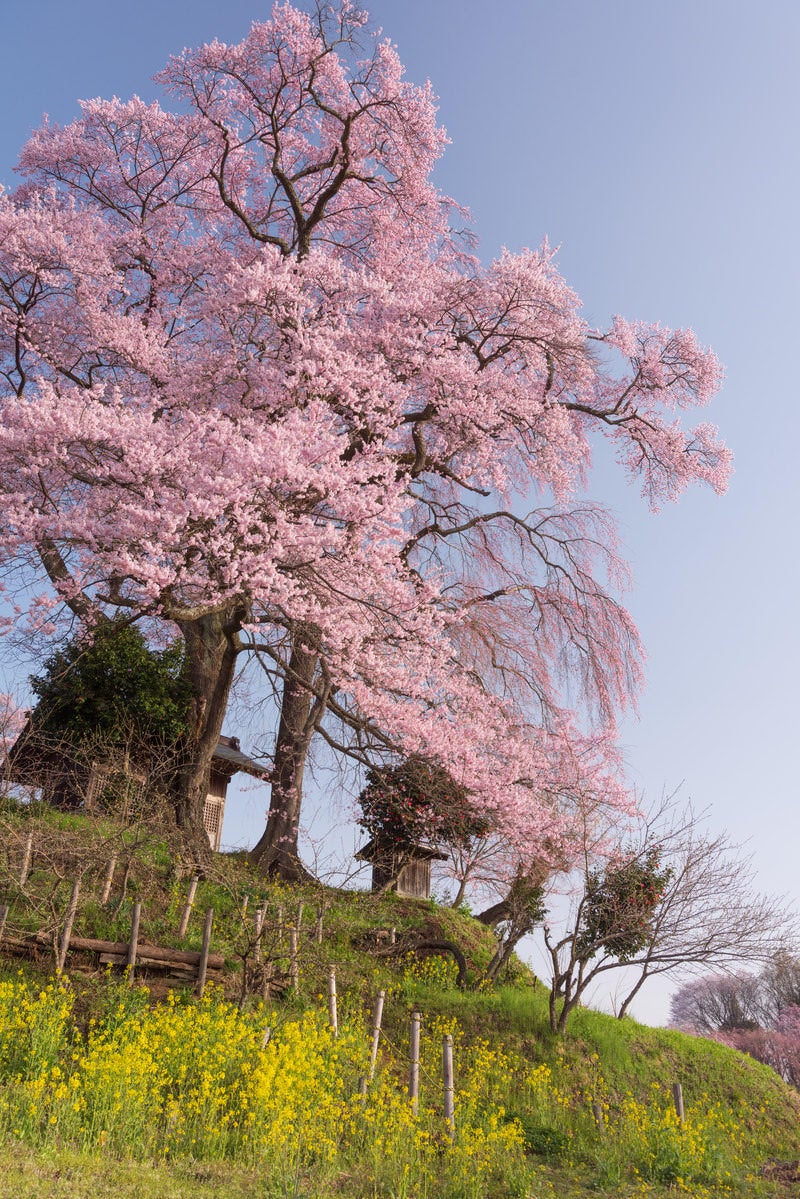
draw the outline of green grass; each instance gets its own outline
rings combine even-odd
[[[165,1163],[119,1161],[107,1156],[83,1154],[68,1150],[50,1150],[38,1153],[16,1144],[13,1148],[0,1147],[0,1199],[103,1199],[107,1196],[114,1199],[257,1199],[263,1192],[262,1179],[252,1171],[241,1170],[226,1163],[175,1162]]]

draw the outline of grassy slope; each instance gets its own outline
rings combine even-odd
[[[239,1170],[228,1163],[160,1163],[118,1162],[65,1150],[37,1154],[15,1146],[12,1152],[0,1149],[0,1199],[124,1199],[257,1199],[258,1185],[250,1171]]]
[[[680,1079],[688,1105],[705,1097],[743,1114],[754,1156],[753,1169],[768,1157],[800,1157],[800,1103],[771,1071],[717,1044],[580,1009],[574,1013],[566,1039],[553,1038],[547,1026],[546,991],[525,968],[515,964],[509,980],[492,991],[465,991],[413,979],[398,961],[375,956],[376,931],[396,927],[398,938],[428,936],[455,940],[467,955],[473,981],[492,953],[492,934],[467,916],[429,903],[386,897],[269,886],[252,873],[241,856],[219,858],[214,876],[200,883],[193,926],[182,945],[199,947],[202,912],[211,905],[216,913],[213,949],[227,958],[226,992],[238,998],[242,947],[250,926],[236,915],[246,894],[250,912],[263,903],[275,920],[280,905],[288,922],[303,899],[308,925],[319,902],[326,902],[323,945],[307,943],[302,962],[302,993],[290,1001],[291,1008],[320,1002],[329,963],[336,964],[343,1008],[366,1008],[380,985],[389,989],[384,1026],[388,1045],[404,1039],[410,1005],[426,1013],[457,1017],[466,1040],[482,1037],[531,1063],[566,1062],[578,1088],[590,1095],[599,1070],[612,1100],[628,1091],[645,1100],[655,1083],[665,1087]],[[147,836],[136,849],[126,901],[115,916],[114,903],[102,910],[91,894],[97,891],[111,847],[124,853],[123,834],[131,844],[138,834],[51,813],[36,818],[37,844],[42,845],[27,891],[41,906],[37,917],[14,883],[16,854],[31,818],[8,810],[0,815],[0,836],[6,853],[0,861],[0,898],[11,901],[11,930],[41,927],[42,913],[64,911],[70,886],[70,864],[79,858],[85,870],[84,897],[75,932],[126,939],[132,899],[144,902],[144,937],[161,944],[178,944],[174,932],[186,887],[176,849]],[[233,1199],[258,1193],[257,1180],[234,1167],[191,1163],[127,1164],[80,1157],[67,1150],[38,1154],[17,1147],[0,1150],[0,1199],[59,1199],[63,1196],[178,1199]],[[633,1194],[622,1184],[610,1191],[597,1191],[585,1171],[542,1163],[541,1194]],[[86,1015],[102,1004],[103,978],[76,977]],[[45,902],[55,868],[63,870],[65,878],[55,899]],[[49,975],[53,964],[46,960],[22,969]],[[0,961],[0,976],[16,972],[20,961]],[[767,1184],[758,1184],[760,1195],[777,1193]]]

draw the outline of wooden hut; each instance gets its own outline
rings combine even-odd
[[[372,863],[372,891],[377,892],[393,890],[400,896],[425,899],[430,898],[431,886],[431,861],[436,860],[446,860],[448,855],[430,847],[415,845],[401,847],[380,844],[372,839],[355,854],[357,860]]]

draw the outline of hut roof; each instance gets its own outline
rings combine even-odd
[[[214,765],[232,775],[237,772],[243,772],[257,778],[263,779],[269,773],[268,769],[256,762],[241,751],[238,738],[234,737],[220,736],[219,740],[212,759]]]
[[[381,843],[372,838],[354,854],[356,859],[370,862],[381,856],[389,854],[402,854],[417,860],[447,860],[449,855],[429,846],[418,845],[407,845],[399,846],[388,843]]]

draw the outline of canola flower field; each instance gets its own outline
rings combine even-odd
[[[173,994],[166,1002],[152,1005],[146,988],[108,982],[104,1010],[86,1019],[73,986],[66,977],[40,985],[20,975],[0,981],[0,1140],[6,1147],[42,1151],[61,1147],[145,1162],[228,1162],[257,1172],[264,1197],[385,1196],[389,1199],[485,1199],[578,1193],[554,1189],[551,1167],[582,1172],[607,1194],[661,1194],[668,1190],[695,1196],[754,1193],[760,1184],[751,1169],[755,1153],[744,1112],[726,1110],[703,1095],[679,1124],[668,1089],[654,1086],[646,1100],[609,1091],[595,1054],[579,1073],[559,1054],[553,1064],[533,1063],[479,1039],[468,1040],[454,1017],[435,1015],[424,1021],[419,1112],[415,1114],[407,1092],[407,1045],[384,1040],[378,1072],[364,1095],[360,1092],[369,1057],[368,1019],[359,1011],[344,1016],[334,1037],[321,1001],[317,1007],[240,1010],[213,991],[200,1001]],[[442,1114],[441,1047],[443,1034],[452,1033],[456,1048],[455,1136],[451,1138]]]

